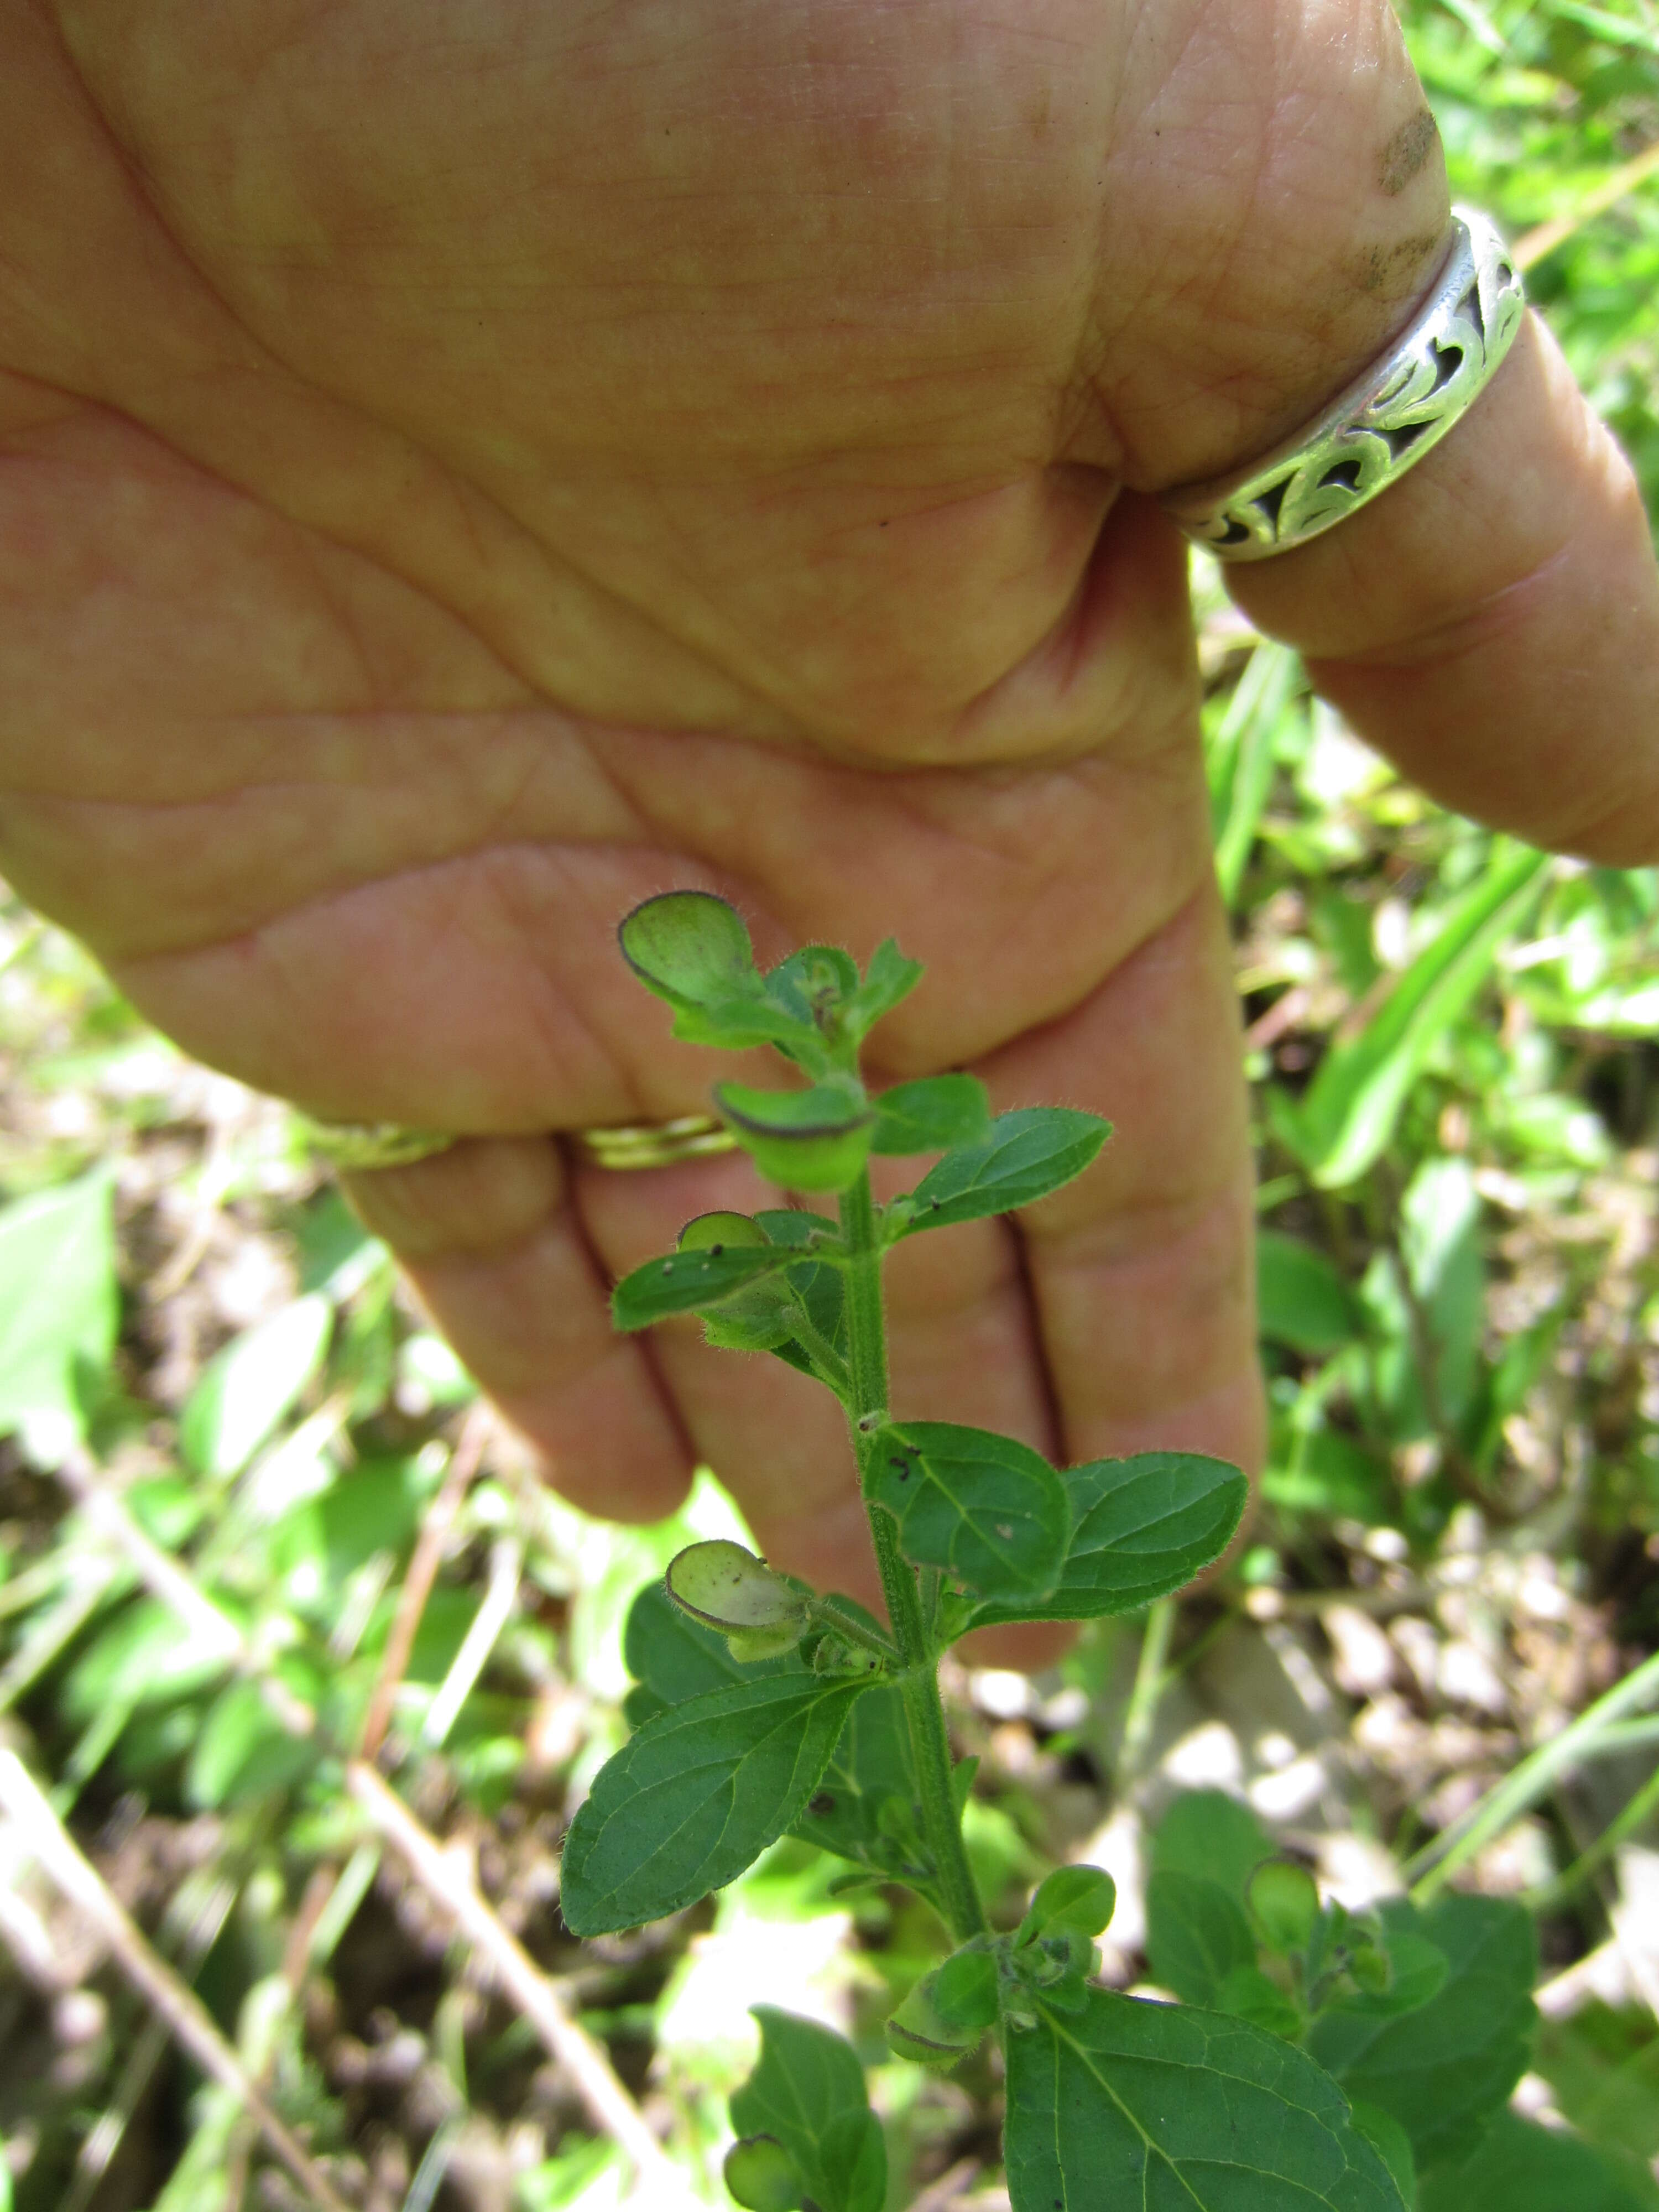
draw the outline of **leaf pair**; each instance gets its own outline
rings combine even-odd
[[[1012,1439],[948,1423],[891,1425],[877,1435],[866,1461],[866,1495],[896,1518],[903,1553],[914,1564],[939,1569],[969,1594],[951,1632],[1016,1620],[1089,1619],[1136,1609],[1182,1587],[1226,1549],[1249,1495],[1243,1475],[1226,1463],[1197,1455],[1157,1453],[1056,1471],[1039,1453]]]
[[[1308,2212],[1401,2212],[1401,2197],[1382,2158],[1353,2119],[1337,2085],[1303,2053],[1246,2023],[1092,1990],[1074,2013],[1043,2013],[1035,2027],[1007,2036],[1006,2168],[1013,2212],[1093,2212],[1122,2204],[1201,2212],[1257,2212],[1283,2204]],[[867,2104],[857,2054],[827,2028],[769,2008],[755,2008],[763,2034],[762,2057],[750,2081],[731,2100],[732,2123],[749,2145],[776,2145],[800,2194],[736,2192],[738,2203],[776,2208],[809,2201],[827,2212],[879,2212],[884,2199],[886,2154]]]

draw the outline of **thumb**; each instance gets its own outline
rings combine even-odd
[[[1233,599],[1257,627],[1301,650],[1315,685],[1360,733],[1443,803],[1538,843],[1625,866],[1659,858],[1659,570],[1638,489],[1626,460],[1583,398],[1547,329],[1529,314],[1497,375],[1461,422],[1406,476],[1341,524],[1297,550],[1228,572]]]

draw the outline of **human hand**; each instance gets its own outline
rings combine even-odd
[[[973,1066],[1001,1105],[1060,1099],[1110,1115],[1119,1133],[1091,1176],[1024,1219],[919,1238],[892,1266],[895,1403],[1018,1433],[1071,1459],[1162,1444],[1259,1455],[1248,1155],[1226,929],[1212,889],[1182,546],[1149,496],[1266,449],[1378,352],[1435,268],[1447,217],[1439,152],[1383,0],[1037,0],[1000,25],[951,0],[546,10],[509,4],[188,9],[155,0],[0,1],[1,858],[21,890],[88,939],[141,1008],[200,1056],[327,1116],[451,1128],[470,1140],[420,1165],[354,1179],[354,1199],[569,1498],[623,1519],[669,1509],[698,1457],[720,1468],[774,1559],[859,1589],[868,1553],[843,1437],[803,1377],[707,1352],[692,1327],[624,1344],[609,1332],[605,1286],[696,1212],[760,1198],[739,1160],[624,1176],[579,1167],[549,1133],[696,1109],[713,1071],[640,997],[613,952],[616,919],[651,890],[702,884],[745,909],[763,957],[813,937],[866,953],[890,930],[929,975],[875,1040],[882,1074]],[[1448,800],[1540,840],[1627,860],[1659,845],[1659,594],[1630,479],[1534,327],[1467,422],[1394,491],[1322,541],[1238,575],[1246,611],[1300,647],[1354,724]]]

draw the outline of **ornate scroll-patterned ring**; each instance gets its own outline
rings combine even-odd
[[[1287,550],[1340,523],[1400,477],[1459,421],[1492,377],[1520,326],[1526,306],[1521,278],[1493,223],[1478,210],[1455,209],[1453,243],[1439,277],[1412,323],[1392,349],[1343,391],[1319,416],[1269,453],[1228,475],[1170,491],[1163,504],[1188,534],[1226,562],[1261,559]]]

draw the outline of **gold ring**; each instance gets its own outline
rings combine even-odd
[[[323,1158],[338,1172],[363,1172],[409,1165],[442,1152],[460,1140],[454,1133],[414,1128],[391,1122],[360,1123],[320,1121],[295,1110],[310,1148]]]
[[[607,1170],[629,1171],[659,1168],[692,1158],[722,1154],[735,1149],[735,1139],[729,1129],[708,1114],[690,1114],[662,1122],[588,1128],[572,1133],[573,1141],[589,1163]]]
[[[571,1140],[590,1164],[611,1170],[641,1170],[668,1166],[687,1159],[723,1154],[736,1148],[732,1133],[712,1115],[693,1113],[661,1122],[594,1127],[568,1133]],[[310,1147],[338,1172],[368,1172],[409,1165],[441,1152],[463,1140],[458,1134],[406,1127],[394,1122],[356,1123],[319,1121],[295,1111]]]

